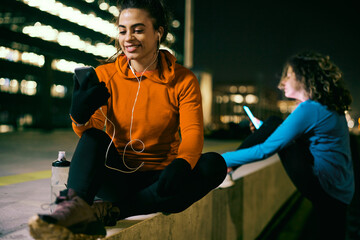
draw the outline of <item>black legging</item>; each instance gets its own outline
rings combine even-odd
[[[330,196],[323,190],[317,177],[313,172],[313,157],[309,149],[309,144],[302,139],[298,139],[279,152],[278,153],[285,170],[295,186],[303,195],[311,201],[317,214],[318,230],[318,239],[336,239],[338,240],[345,239],[346,225],[346,217],[347,205]],[[271,135],[282,122],[281,118],[275,117],[271,117],[266,120],[262,126],[251,135],[245,139],[238,149],[247,148],[263,142]]]
[[[109,136],[104,132],[97,129],[93,128],[85,131],[79,141],[72,159],[69,175],[68,184],[68,188],[74,189],[76,193],[91,205],[95,196],[107,201],[113,202],[120,208],[121,218],[125,218],[130,216],[158,212],[174,213],[183,211],[195,202],[203,197],[222,182],[226,175],[226,165],[222,156],[214,152],[202,154],[196,165],[192,171],[191,181],[183,192],[179,191],[176,195],[167,197],[160,197],[156,192],[159,176],[162,171],[149,171],[145,172],[137,171],[133,173],[124,173],[110,169],[105,166],[105,156],[106,150],[111,140]],[[108,155],[107,165],[127,171],[130,171],[122,165],[122,157],[112,143]]]

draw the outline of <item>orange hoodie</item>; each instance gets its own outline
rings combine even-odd
[[[203,146],[203,121],[201,97],[199,85],[197,78],[191,71],[176,63],[176,58],[167,51],[161,50],[159,59],[162,63],[164,77],[160,78],[158,70],[148,71],[143,74],[137,101],[134,108],[131,134],[132,140],[139,139],[145,144],[143,152],[134,152],[129,145],[124,154],[126,164],[132,167],[137,167],[144,161],[144,166],[140,167],[140,171],[161,170],[176,158],[182,158],[189,162],[193,169],[201,154]],[[106,122],[106,132],[111,137],[115,131],[115,135],[113,141],[120,155],[123,155],[125,146],[130,140],[130,130],[132,111],[139,84],[128,65],[128,60],[125,55],[120,55],[115,62],[102,65],[96,68],[96,72],[100,81],[105,82],[111,96],[108,101],[107,106],[102,106],[102,111],[115,126],[114,130],[112,123]],[[86,125],[78,127],[73,124],[73,128],[76,134],[80,136],[87,129],[93,127],[104,130],[105,118],[101,111],[97,110]],[[140,141],[132,141],[134,150],[140,151],[142,147]],[[142,73],[136,73],[139,80]],[[166,59],[171,62],[171,66],[168,65]]]

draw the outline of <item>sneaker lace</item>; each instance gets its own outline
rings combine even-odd
[[[116,223],[119,217],[120,213],[120,211],[118,207],[112,206],[114,205],[110,202],[99,201],[95,201],[92,207],[95,213],[95,215],[98,219],[98,220],[103,222],[105,225],[110,226],[116,225]]]
[[[40,205],[42,206],[40,206],[42,210],[49,210],[50,208],[51,207],[60,203],[66,200],[68,200],[68,199],[67,195],[68,191],[67,189],[64,190],[59,192],[61,193],[57,196],[56,197],[55,202],[49,203],[44,203]]]

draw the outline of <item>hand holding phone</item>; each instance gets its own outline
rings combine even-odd
[[[106,86],[104,82],[100,82],[97,76],[94,68],[90,67],[84,67],[75,69],[74,80],[74,86],[72,99],[70,111],[71,116],[75,122],[79,124],[83,124],[87,122],[97,109],[106,104],[110,95]]]
[[[254,117],[254,116],[249,108],[250,107],[248,107],[244,105],[243,108],[245,111],[250,120],[256,129],[259,129],[260,127],[263,123],[262,121]]]
[[[93,86],[99,83],[99,81],[98,79],[94,68],[90,66],[91,67],[86,66],[88,67],[81,67],[77,68],[74,70],[75,76],[80,86],[84,88],[88,88]]]

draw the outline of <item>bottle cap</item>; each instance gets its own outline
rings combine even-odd
[[[60,160],[65,159],[66,161],[65,152],[66,151],[60,151],[58,152],[58,156],[57,160]]]
[[[52,162],[52,166],[59,167],[66,167],[70,166],[70,162],[66,160],[65,153],[65,151],[59,151],[58,154],[58,159]]]

